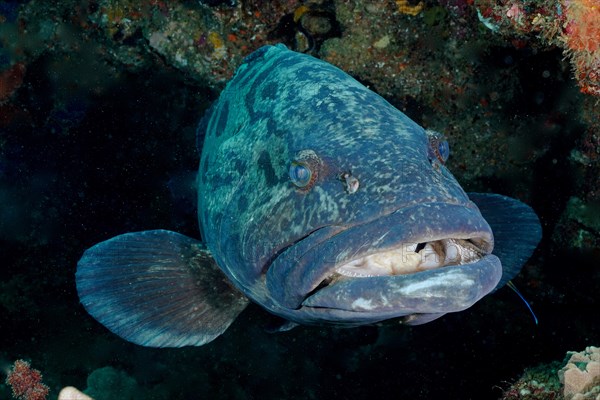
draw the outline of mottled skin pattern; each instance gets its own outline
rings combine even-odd
[[[309,56],[289,51],[284,46],[266,46],[249,56],[201,123],[199,130],[206,133],[200,162],[198,208],[203,239],[224,272],[244,294],[274,313],[297,322],[361,324],[404,315],[427,314],[432,316],[466,308],[493,289],[501,273],[500,261],[494,256],[488,256],[472,270],[456,268],[404,276],[360,278],[332,287],[320,297],[309,298],[317,286],[338,266],[355,258],[394,247],[404,240],[417,242],[446,238],[476,238],[486,253],[492,253],[493,239],[490,228],[453,176],[443,165],[428,158],[428,139],[423,129],[383,99],[337,68]],[[288,170],[299,151],[313,150],[320,160],[315,183],[309,190],[298,189],[290,180]],[[348,172],[361,183],[356,193],[349,193],[339,176]],[[422,286],[436,288],[435,292],[425,294],[431,301],[409,299],[426,279],[433,279]]]

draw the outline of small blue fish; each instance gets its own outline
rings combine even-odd
[[[422,324],[451,312],[462,311],[515,276],[536,247],[542,234],[538,218],[528,206],[514,199],[494,194],[466,194],[444,164],[450,151],[442,136],[425,130],[373,92],[333,65],[279,46],[265,46],[248,56],[201,122],[197,136],[205,136],[197,181],[199,220],[203,242],[164,230],[126,233],[89,248],[79,262],[76,277],[77,291],[86,310],[106,327],[125,339],[144,346],[175,347],[206,344],[225,331],[250,300],[292,324],[357,326],[399,317],[406,324]]]

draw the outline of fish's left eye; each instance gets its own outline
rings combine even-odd
[[[293,184],[299,188],[305,188],[311,183],[312,177],[312,172],[308,165],[297,161],[293,161],[290,166],[289,171],[289,177]]]
[[[290,180],[297,188],[307,192],[315,183],[319,174],[319,171],[322,165],[322,161],[313,150],[306,149],[298,152],[296,154],[290,165],[288,172]]]
[[[440,162],[441,164],[445,164],[449,156],[450,152],[449,145],[442,134],[431,130],[425,130],[429,140],[428,153],[428,158],[432,163],[436,161]]]

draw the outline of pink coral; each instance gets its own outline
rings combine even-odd
[[[517,23],[521,23],[525,15],[525,13],[521,6],[517,4],[513,4],[508,10],[506,13],[507,17],[517,22]]]
[[[560,370],[558,374],[560,380],[564,385],[564,396],[567,400],[575,398],[578,395],[583,395],[594,390],[594,387],[600,386],[600,348],[589,346],[583,351],[578,353],[574,352],[568,352],[571,356],[565,367]]]
[[[17,400],[45,400],[49,392],[49,387],[42,383],[42,374],[37,370],[31,368],[29,363],[23,360],[17,360],[8,374],[6,381],[7,384],[11,386],[13,395]]]

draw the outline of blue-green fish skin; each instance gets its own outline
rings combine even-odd
[[[239,69],[207,116],[202,129],[206,131],[199,175],[198,206],[203,236],[228,277],[249,297],[278,315],[303,323],[361,323],[431,310],[421,305],[399,310],[390,299],[378,316],[373,297],[370,310],[359,308],[367,305],[363,297],[348,295],[348,308],[303,307],[306,298],[338,265],[364,254],[391,247],[403,240],[416,242],[439,237],[474,235],[484,244],[484,251],[489,254],[494,246],[491,230],[455,179],[443,165],[432,163],[427,156],[429,142],[424,130],[382,98],[337,68],[310,56],[289,51],[282,46],[267,46],[253,53]],[[441,306],[438,311],[446,312],[467,307],[494,287],[501,274],[500,261],[489,255],[484,269],[471,272],[483,276],[464,289],[464,296],[448,296],[448,308]],[[309,149],[317,154],[323,165],[314,187],[307,191],[298,190],[290,181],[288,174],[289,165],[299,152]],[[348,194],[338,176],[345,172],[351,173],[361,183],[356,193]],[[369,281],[394,283],[418,281],[426,277],[364,278],[363,286]],[[376,300],[383,304],[394,291],[388,287]],[[345,310],[353,312],[352,322],[344,315],[338,320],[330,314],[346,314]],[[470,277],[452,270],[453,280]],[[445,288],[438,271],[429,273]],[[387,237],[377,244],[377,236]]]
[[[77,265],[76,284],[83,307],[107,328],[127,340],[144,346],[175,347],[206,344],[222,334],[251,300],[287,321],[286,329],[296,324],[356,326],[399,317],[407,324],[419,324],[468,308],[515,276],[536,247],[542,235],[538,218],[530,207],[516,200],[496,194],[466,194],[444,164],[449,152],[440,135],[427,131],[373,92],[333,65],[279,45],[263,47],[249,55],[199,124],[198,137],[203,139],[197,185],[201,242],[170,231],[158,230],[122,234],[88,248]]]

